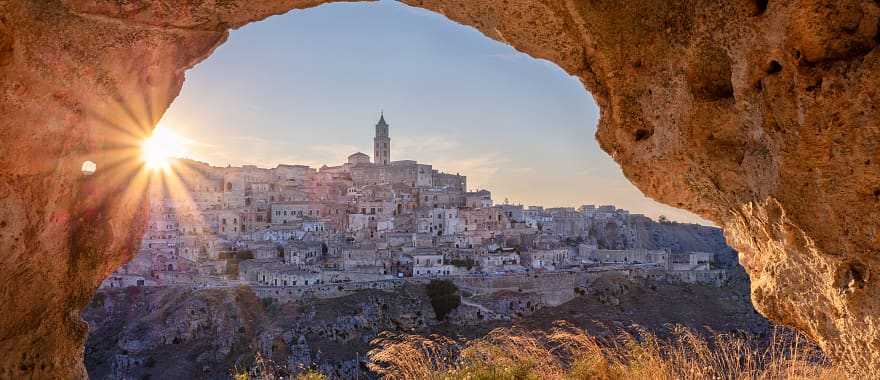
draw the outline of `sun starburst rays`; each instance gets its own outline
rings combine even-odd
[[[189,161],[182,158],[187,155],[186,147],[190,141],[178,135],[169,126],[159,123],[150,134],[128,133],[115,133],[116,139],[109,141],[91,179],[107,191],[120,193],[133,201],[151,203],[159,199],[181,212],[181,216],[197,222],[204,222],[204,216],[199,213],[193,193],[196,184],[209,181],[201,171],[192,169]]]
[[[141,157],[148,169],[160,169],[166,172],[170,167],[170,160],[184,155],[184,143],[183,139],[168,128],[160,125],[156,127],[151,136],[143,141],[141,145],[141,149],[142,153]]]

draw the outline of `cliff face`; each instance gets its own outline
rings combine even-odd
[[[658,221],[642,216],[630,216],[626,221],[626,226],[634,232],[635,240],[628,248],[642,248],[651,249],[668,248],[672,253],[701,252],[711,252],[716,253],[716,259],[727,260],[736,258],[736,253],[725,242],[723,231],[718,228],[694,224]]]
[[[370,342],[384,331],[425,335],[439,333],[449,337],[473,339],[484,336],[494,328],[514,325],[547,330],[561,319],[599,335],[617,334],[619,328],[642,326],[662,336],[668,332],[669,324],[685,325],[701,333],[706,326],[713,331],[747,333],[758,338],[768,333],[768,322],[754,311],[748,299],[748,288],[737,284],[720,287],[656,282],[611,274],[593,281],[587,288],[588,292],[558,306],[535,305],[534,310],[509,320],[485,320],[479,316],[479,307],[463,305],[453,311],[455,318],[446,323],[439,323],[423,287],[410,284],[390,291],[364,290],[339,298],[280,303],[258,298],[249,288],[230,288],[194,290],[177,287],[100,290],[82,315],[90,327],[86,347],[85,364],[90,376],[95,379],[144,378],[182,379],[229,379],[230,369],[251,369],[257,352],[273,361],[277,368],[294,373],[313,366],[332,378],[346,379],[371,377],[357,362],[357,358],[365,359],[372,346]],[[528,293],[512,292],[499,298],[509,301],[525,298]]]
[[[694,212],[721,225],[751,277],[753,300],[760,311],[775,321],[798,327],[814,337],[830,355],[867,367],[880,368],[880,286],[876,280],[880,242],[876,224],[880,213],[880,127],[878,123],[878,3],[867,0],[724,1],[424,0],[406,0],[409,4],[437,11],[538,58],[548,59],[582,80],[602,109],[597,138],[632,182],[653,199]],[[152,127],[182,87],[184,71],[212,52],[232,28],[284,11],[321,4],[319,0],[198,1],[25,0],[0,2],[0,203],[0,299],[5,311],[0,317],[0,377],[84,377],[81,356],[85,329],[78,315],[103,277],[128,258],[142,231],[144,195],[137,183],[145,180],[138,163],[136,141]],[[97,173],[85,179],[79,172],[84,159],[97,163]]]
[[[370,341],[382,331],[424,331],[429,325],[437,323],[429,301],[421,288],[405,288],[390,292],[367,290],[340,298],[283,304],[259,298],[248,288],[233,288],[194,290],[179,287],[155,288],[133,288],[100,291],[82,314],[91,327],[86,346],[85,364],[91,377],[97,379],[140,378],[191,379],[195,378],[228,379],[233,368],[244,370],[253,366],[255,356],[259,351],[280,368],[300,369],[315,366],[336,378],[354,378],[356,351],[363,355],[368,351]]]

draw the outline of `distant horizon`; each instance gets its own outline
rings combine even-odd
[[[447,172],[465,174],[473,187],[487,188],[495,198],[522,204],[556,204],[566,208],[585,204],[611,204],[646,216],[709,225],[713,224],[689,212],[661,204],[646,197],[624,177],[618,165],[600,148],[594,136],[599,116],[598,106],[579,80],[548,61],[536,59],[437,14],[390,1],[371,3],[335,3],[275,16],[233,31],[209,58],[187,71],[182,91],[160,122],[187,140],[188,158],[217,166],[300,164],[318,168],[323,164],[345,162],[347,155],[359,151],[372,156],[373,129],[381,111],[390,125],[391,160],[410,159],[427,163]]]

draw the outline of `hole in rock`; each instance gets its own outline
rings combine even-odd
[[[86,175],[90,175],[94,174],[97,168],[97,165],[93,162],[88,160],[83,162],[81,166],[81,170],[82,174]]]
[[[772,60],[769,64],[767,69],[766,72],[771,75],[781,72],[783,68],[781,64],[777,61],[776,60]]]
[[[716,46],[705,43],[694,48],[690,55],[688,64],[687,79],[691,93],[698,99],[712,101],[732,98],[734,94],[731,78],[731,62],[725,50]]]
[[[293,363],[326,347],[343,360],[354,359],[353,330],[365,340],[360,317],[382,329],[412,330],[434,325],[432,304],[452,304],[497,322],[549,306],[533,294],[544,285],[577,280],[590,268],[650,268],[686,281],[724,282],[724,265],[737,265],[718,229],[673,221],[708,223],[691,214],[651,201],[626,180],[619,168],[594,140],[598,109],[582,84],[550,62],[535,59],[433,13],[390,2],[374,4],[333,4],[273,17],[231,32],[229,40],[187,73],[183,89],[149,137],[143,140],[138,188],[148,192],[150,216],[134,258],[111,273],[101,286],[102,307],[90,306],[82,315],[92,324],[85,362],[93,379],[120,371],[133,378],[156,377],[169,367],[190,375],[231,362],[251,363],[262,334],[278,326],[291,326],[271,337],[285,342],[272,355],[275,363]],[[503,313],[454,292],[432,301],[400,290],[449,279],[487,283],[510,276],[504,296],[525,306]],[[733,97],[729,60],[723,50],[709,49],[699,57],[689,78],[696,94],[710,100]],[[636,141],[648,140],[655,131],[641,128],[632,134]],[[202,353],[207,342],[222,342],[233,346]],[[339,334],[321,330],[338,322]]]
[[[823,82],[823,78],[819,77],[813,84],[806,87],[807,92],[812,92],[821,89]]]
[[[647,139],[652,136],[653,132],[653,131],[645,129],[638,129],[635,133],[634,135],[635,141],[641,141]]]
[[[755,16],[759,16],[764,14],[765,13],[767,9],[769,4],[769,0],[753,0],[753,11]]]
[[[838,271],[836,282],[835,284],[838,289],[845,293],[849,293],[864,287],[865,283],[868,279],[868,275],[867,268],[862,264],[858,262],[853,262],[842,266]]]

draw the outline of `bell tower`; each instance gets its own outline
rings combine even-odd
[[[375,127],[374,148],[374,163],[378,165],[386,165],[390,164],[390,146],[389,127],[384,118],[384,113],[380,113],[380,118]]]

